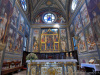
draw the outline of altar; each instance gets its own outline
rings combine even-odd
[[[27,63],[27,69],[28,67],[27,71],[27,75],[76,75],[77,70],[76,65],[77,60],[75,59],[50,59],[48,60],[31,60],[33,61],[28,60],[26,61]]]

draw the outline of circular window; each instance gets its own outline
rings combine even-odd
[[[76,9],[78,1],[79,0],[72,0],[72,3],[71,8],[72,12]]]
[[[20,0],[23,10],[26,11],[27,9],[26,0]]]
[[[56,18],[54,14],[52,13],[45,13],[43,16],[43,21],[46,23],[54,23]]]

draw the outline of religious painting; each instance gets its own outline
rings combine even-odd
[[[45,36],[43,35],[41,35],[41,42],[45,42]]]
[[[67,34],[66,29],[60,29],[60,36],[61,44],[61,48],[62,52],[66,52],[64,51],[68,50],[67,47]]]
[[[45,13],[43,17],[43,21],[46,23],[50,23],[48,24],[53,23],[54,23],[56,18],[55,19],[55,15],[52,13],[48,12],[46,13]]]
[[[8,0],[3,0],[1,1],[0,10],[0,44],[3,44],[3,42],[5,39],[4,40],[5,35],[5,31],[7,30],[5,30],[7,25],[8,25],[7,21],[8,23],[8,18],[11,16],[13,8],[12,9],[12,5],[10,1]]]
[[[16,29],[17,25],[17,24],[19,13],[18,9],[15,7],[14,7],[12,16],[11,16],[10,20],[10,24],[14,26]]]
[[[44,51],[45,49],[45,43],[42,43],[41,46],[41,50]]]
[[[35,19],[34,18],[35,23],[65,23],[66,22],[64,17],[58,13],[56,12],[54,13],[49,12],[45,13],[41,13],[37,15]]]
[[[65,23],[65,20],[63,16],[61,15],[57,14],[56,13],[57,17],[56,23]]]
[[[55,35],[54,37],[54,41],[57,42],[58,42],[59,38],[58,40],[58,35]]]
[[[3,51],[6,45],[5,43],[6,41],[5,40],[7,40],[7,38],[5,37],[6,35],[5,33],[6,33],[6,30],[7,28],[6,28],[8,24],[8,20],[12,13],[12,10],[13,10],[12,4],[11,3],[10,0],[0,0],[0,66],[1,66],[2,56],[3,56]],[[1,69],[0,70],[1,70]],[[1,72],[1,71],[0,71]]]
[[[93,33],[91,25],[86,29],[85,28],[86,39],[88,47],[88,49],[89,51],[96,50],[96,45]]]
[[[87,9],[86,4],[84,4],[80,11],[81,12],[81,16],[82,22],[84,26],[84,27],[88,25],[90,22],[89,14],[88,13]]]
[[[53,44],[54,40],[53,39],[53,35],[47,35],[46,38],[46,50],[53,50],[54,48]]]
[[[33,29],[33,48],[32,52],[38,52],[39,46],[39,29]]]
[[[78,49],[79,53],[82,52],[86,51],[86,49],[85,38],[83,32],[81,32],[78,36]]]
[[[15,48],[14,52],[17,54],[21,54],[23,50],[23,36],[18,33],[17,34],[16,39]]]
[[[97,43],[98,48],[100,49],[100,0],[94,0],[96,1],[92,0],[88,0],[90,1],[86,0],[87,2],[87,6],[90,17],[93,27],[94,37]]]
[[[86,0],[87,6],[89,13],[91,13],[94,9],[95,8],[99,8],[100,11],[100,0]]]
[[[35,19],[35,23],[42,23],[42,20],[40,15],[37,15]]]
[[[93,26],[95,33],[95,37],[99,50],[100,48],[100,11],[99,14],[95,11],[94,11],[92,12],[94,16],[92,20]]]
[[[55,43],[55,50],[58,50],[58,43]]]
[[[59,51],[59,44],[58,33],[58,29],[42,29],[41,36],[41,52],[54,52]]]
[[[82,30],[82,24],[80,20],[80,14],[78,12],[78,14],[75,18],[74,23],[76,35],[77,34]]]
[[[72,23],[70,26],[70,31],[71,33],[74,29],[74,27]]]
[[[10,28],[9,31],[8,35],[7,44],[6,51],[9,52],[13,52],[14,46],[15,34],[16,34],[14,29]]]
[[[20,14],[19,20],[18,29],[20,32],[24,33],[25,29],[24,28],[25,26],[24,21],[25,21],[23,16]]]

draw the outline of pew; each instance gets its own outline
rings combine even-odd
[[[3,75],[15,72],[16,71],[23,69],[23,66],[21,66],[21,61],[13,61],[9,62],[3,62],[3,69],[2,67],[1,75]]]

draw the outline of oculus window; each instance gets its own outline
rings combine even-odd
[[[79,0],[72,0],[72,3],[71,8],[72,12],[76,9],[78,1]]]
[[[20,0],[23,10],[26,11],[27,9],[26,0]]]
[[[52,13],[47,13],[43,15],[43,21],[46,23],[54,23],[56,18],[54,14]]]

